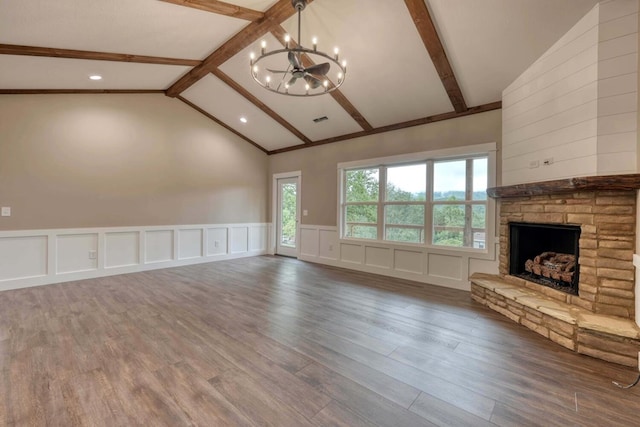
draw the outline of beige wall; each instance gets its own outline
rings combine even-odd
[[[337,219],[337,163],[387,156],[455,147],[491,142],[496,142],[500,151],[501,135],[501,109],[489,112],[400,130],[321,146],[269,156],[269,174],[302,170],[302,209],[308,210],[308,217],[301,217],[301,224],[335,226]],[[500,164],[498,160],[497,178],[501,177]],[[496,158],[500,159],[501,155],[499,151]]]
[[[12,207],[12,217],[0,217],[0,230],[117,226],[260,222],[267,221],[268,159],[265,154],[177,100],[158,94],[140,95],[0,95],[0,205]]]

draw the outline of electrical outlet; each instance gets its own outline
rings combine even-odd
[[[97,257],[97,251],[95,250],[89,250],[89,251],[88,255],[89,259],[96,259]]]
[[[2,207],[1,210],[1,216],[6,217],[10,217],[11,215],[11,207]]]
[[[537,160],[532,160],[534,161],[530,161],[529,166],[530,169],[537,168],[539,167],[539,161]]]
[[[333,245],[329,245],[329,251],[333,251]],[[639,355],[640,357],[640,352]]]

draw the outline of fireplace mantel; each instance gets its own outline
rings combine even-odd
[[[571,178],[565,179],[498,187],[488,188],[486,193],[493,198],[509,198],[526,196],[571,193],[586,191],[611,190],[635,190],[640,189],[640,174],[626,174],[622,175],[595,176]]]

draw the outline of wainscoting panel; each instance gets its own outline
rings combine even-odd
[[[387,248],[376,247],[370,246],[365,246],[365,264],[369,266],[374,267],[388,269],[392,267],[393,258],[391,256],[391,249]]]
[[[98,268],[98,233],[88,233],[86,234],[63,234],[57,236],[56,245],[56,270],[57,274],[74,273],[95,270]]]
[[[301,227],[299,233],[300,231],[300,254],[304,256],[308,256],[315,257],[319,256],[319,242],[318,231],[314,229],[309,229]]]
[[[338,255],[339,241],[337,237],[337,233],[335,229],[327,229],[319,228],[317,232],[318,233],[319,249],[319,257],[323,259],[338,261]]]
[[[67,229],[0,231],[0,291],[77,280],[127,273],[267,254],[270,224],[254,224],[223,224]],[[228,251],[229,242],[233,242],[233,251]]]
[[[105,233],[105,268],[115,268],[136,265],[140,263],[139,254],[139,248],[140,232],[128,232]]]
[[[268,227],[264,225],[257,226],[253,226],[249,227],[249,251],[266,251],[268,244]]]
[[[145,232],[146,256],[145,260],[147,264],[161,262],[166,262],[174,259],[174,230],[151,230]]]
[[[312,259],[319,258],[324,260],[324,263],[333,265],[340,259],[340,243],[337,237],[336,227],[326,226],[314,226],[300,225],[300,255],[301,259],[305,258]],[[347,254],[347,257],[351,256],[355,257],[353,262],[362,263],[362,257],[359,252],[356,254]]]
[[[1,282],[18,279],[30,278],[44,276],[47,274],[48,257],[48,235],[35,235],[32,236],[0,237],[0,287]]]
[[[345,263],[350,264],[363,264],[363,253],[364,245],[360,244],[341,243],[341,256],[340,260]]]
[[[248,250],[249,244],[248,240],[249,236],[249,227],[235,227],[231,228],[230,233],[231,238],[230,247],[232,254],[239,253],[247,252]]]
[[[424,274],[424,254],[419,251],[413,251],[398,249],[394,250],[394,266],[397,271],[418,274]]]
[[[179,231],[179,259],[190,259],[197,258],[202,256],[203,238],[203,229],[183,229]]]
[[[227,228],[218,227],[216,228],[208,228],[207,231],[207,253],[206,251],[207,256],[222,255],[227,254],[228,242],[228,232]]]
[[[387,242],[339,239],[337,227],[306,225],[301,225],[301,250],[299,259],[306,261],[422,282],[457,289],[470,290],[469,276],[474,272],[489,272],[497,275],[498,267],[496,256],[499,252],[498,244],[489,245],[487,251],[481,252],[470,250],[462,250],[430,247]]]
[[[462,257],[458,256],[445,255],[430,253],[428,255],[428,274],[431,276],[435,276],[450,279],[460,280],[463,272],[461,263],[462,261]]]

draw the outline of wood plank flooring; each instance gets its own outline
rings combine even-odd
[[[635,379],[636,371],[568,351],[470,300],[469,293],[301,262],[293,259],[266,256],[9,291],[0,292],[0,425],[15,426],[225,426],[610,426],[639,426],[640,387],[623,391],[611,385],[611,380],[628,383]]]

